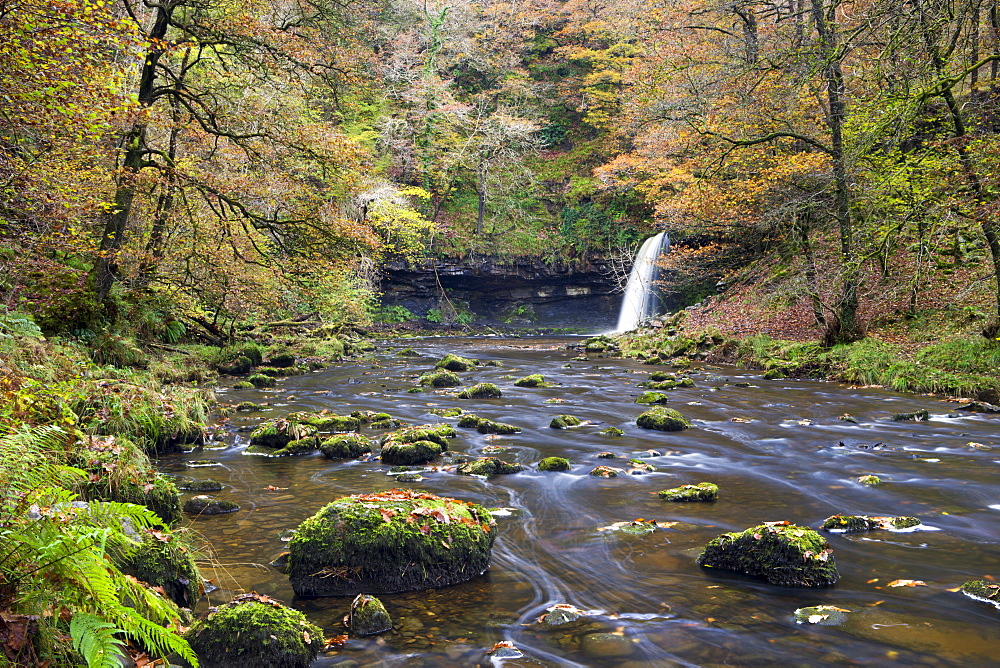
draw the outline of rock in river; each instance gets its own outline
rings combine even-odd
[[[692,424],[678,411],[673,409],[662,407],[656,407],[639,415],[636,421],[637,426],[647,429],[672,432],[673,431],[680,431],[689,428]]]
[[[392,629],[392,623],[391,618],[381,601],[376,597],[366,594],[358,594],[353,601],[347,623],[351,633],[355,635],[373,635],[383,633]]]

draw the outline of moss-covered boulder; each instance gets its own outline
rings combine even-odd
[[[214,499],[208,496],[200,495],[187,499],[183,505],[183,512],[194,515],[211,515],[224,514],[238,511],[241,507],[236,503],[231,501]]]
[[[437,370],[422,374],[417,381],[420,386],[428,386],[441,388],[452,387],[456,387],[462,384],[460,379],[455,373],[445,370]]]
[[[472,579],[487,569],[495,535],[493,518],[487,510],[479,505],[420,492],[395,489],[387,492],[343,497],[335,500],[299,526],[290,543],[289,575],[295,594],[303,596],[340,596],[361,593],[393,593],[448,586]]]
[[[209,614],[207,618],[196,621],[184,636],[198,657],[201,665],[217,668],[308,668],[315,660],[324,643],[323,630],[309,622],[301,612],[291,609],[264,595],[252,593],[238,596]]]
[[[663,407],[656,407],[639,415],[636,421],[637,426],[647,429],[671,432],[684,430],[693,425],[677,410]]]
[[[620,437],[624,435],[624,431],[620,429],[613,427],[609,427],[597,433],[604,435],[615,437]]]
[[[254,387],[259,389],[266,388],[272,388],[276,386],[276,381],[273,377],[258,373],[256,373],[248,377],[246,381]]]
[[[650,391],[641,393],[636,399],[635,403],[644,405],[663,404],[667,403],[669,399],[667,395],[660,392]]]
[[[386,632],[392,629],[392,623],[391,618],[385,607],[379,599],[367,594],[358,594],[352,602],[351,609],[347,619],[347,625],[351,634],[362,636],[374,635]]]
[[[824,530],[851,533],[879,530],[895,530],[911,528],[920,525],[921,521],[914,517],[868,516],[836,515],[826,518],[820,528]]]
[[[254,365],[253,361],[245,356],[241,355],[236,357],[229,362],[217,366],[219,372],[223,374],[232,375],[244,375],[250,372]]]
[[[620,468],[606,466],[602,465],[594,468],[589,473],[590,476],[605,478],[614,478],[626,475],[626,471]]]
[[[988,603],[1000,609],[1000,584],[978,580],[965,582],[961,587],[961,592],[965,595],[976,600]]]
[[[244,389],[252,389],[258,387],[252,383],[248,381],[239,381],[233,385],[233,389],[241,390]]]
[[[193,608],[201,596],[202,578],[191,554],[177,535],[155,532],[144,532],[139,540],[123,549],[113,560],[122,572],[154,587],[161,587],[166,597],[185,608]]]
[[[463,372],[473,370],[478,364],[478,360],[463,357],[449,353],[435,364],[435,368],[446,369],[450,371]]]
[[[479,383],[463,390],[458,395],[459,398],[466,399],[481,399],[498,398],[502,396],[502,393],[498,386],[492,383]]]
[[[676,382],[678,379],[676,374],[668,372],[660,371],[656,371],[650,374],[649,380],[654,382],[671,381]]]
[[[418,440],[418,441],[402,443],[398,442],[391,442],[384,444],[380,456],[381,460],[386,464],[395,465],[411,465],[429,463],[441,454],[445,450],[440,444],[427,440]]]
[[[401,357],[418,357],[422,355],[412,348],[407,347],[399,350],[396,354]]]
[[[459,418],[457,423],[460,428],[476,428],[483,418],[475,414],[469,413],[464,413]]]
[[[568,471],[571,467],[571,463],[568,459],[560,457],[553,456],[544,458],[539,462],[538,467],[539,471]]]
[[[279,368],[271,366],[260,366],[255,369],[255,374],[267,376],[272,378],[285,377],[289,375],[293,375],[290,368]]]
[[[718,494],[718,486],[712,483],[707,482],[703,482],[695,485],[689,484],[657,492],[661,500],[680,502],[711,501],[717,500]]]
[[[237,404],[234,408],[236,411],[243,412],[257,412],[265,410],[265,406],[249,401],[244,401]]]
[[[541,374],[530,374],[515,381],[514,385],[518,387],[539,388],[550,387],[551,383],[546,382],[544,378]]]
[[[457,468],[458,473],[464,475],[477,475],[482,476],[503,475],[516,473],[522,471],[525,467],[518,463],[510,463],[495,457],[485,457],[462,463]]]
[[[277,449],[285,447],[289,442],[317,435],[317,427],[304,423],[281,418],[267,421],[261,424],[251,432],[249,441],[251,446],[260,446],[266,448]]]
[[[429,411],[429,413],[441,417],[459,417],[463,414],[463,410],[459,408],[437,408]]]
[[[362,420],[352,415],[348,416],[325,413],[313,413],[301,411],[292,413],[286,416],[287,421],[310,425],[322,432],[348,432],[355,431],[361,426]],[[391,416],[384,414],[387,419]]]
[[[920,410],[907,413],[897,413],[892,416],[891,421],[929,421],[929,410]]]
[[[521,428],[511,424],[498,422],[486,419],[480,419],[476,425],[477,431],[482,434],[494,434],[507,435],[521,432]]]
[[[372,443],[368,438],[360,434],[352,433],[330,437],[320,442],[319,449],[326,459],[344,459],[357,458],[372,452]]]
[[[619,346],[613,339],[606,335],[599,335],[601,336],[591,337],[584,342],[584,352],[592,354],[613,353],[619,351]]]
[[[410,443],[420,441],[430,441],[441,445],[443,450],[448,448],[448,439],[456,437],[457,433],[452,425],[444,423],[436,423],[402,428],[386,434],[382,439],[382,446],[393,443]]]
[[[882,484],[881,478],[875,475],[868,474],[857,477],[857,482],[860,484],[870,486],[878,486]]]
[[[561,429],[578,426],[584,423],[583,421],[572,415],[558,415],[550,420],[550,428]]]
[[[296,362],[296,356],[293,354],[285,352],[272,355],[267,361],[267,365],[278,368],[285,368],[294,366]]]
[[[690,378],[685,377],[678,379],[670,379],[659,381],[650,380],[639,384],[640,387],[656,391],[667,391],[679,388],[694,387],[695,385],[694,381]]]
[[[826,539],[814,530],[784,522],[757,525],[740,532],[725,533],[712,540],[697,559],[697,564],[706,567],[725,569],[765,579],[772,584],[784,586],[818,587],[833,585],[839,580],[832,549]]]
[[[190,480],[184,481],[178,484],[178,488],[182,490],[201,493],[221,491],[224,487],[220,482],[210,479],[202,479],[200,480]]]

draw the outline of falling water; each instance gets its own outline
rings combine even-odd
[[[634,329],[644,320],[656,314],[657,298],[654,282],[657,278],[658,268],[656,262],[659,257],[669,246],[669,238],[665,231],[646,240],[641,247],[635,259],[624,294],[618,321],[615,332],[624,332]]]

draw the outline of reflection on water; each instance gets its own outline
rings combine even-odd
[[[223,603],[236,590],[254,590],[280,599],[303,611],[331,637],[340,634],[350,598],[295,599],[286,577],[267,564],[283,551],[289,530],[337,496],[390,489],[398,484],[378,461],[330,461],[316,455],[276,459],[243,455],[248,427],[294,410],[379,410],[413,424],[451,420],[431,415],[432,408],[458,407],[523,428],[520,434],[496,437],[461,428],[451,450],[479,456],[488,445],[509,447],[502,457],[531,465],[546,456],[564,456],[574,463],[570,473],[541,473],[534,469],[486,481],[445,471],[425,470],[419,489],[517,511],[500,517],[491,570],[477,580],[447,589],[381,596],[396,624],[396,633],[356,640],[323,656],[315,665],[468,666],[489,662],[483,655],[496,642],[510,639],[525,657],[502,662],[508,666],[569,665],[599,666],[750,665],[841,663],[892,665],[984,665],[995,660],[1000,643],[995,609],[950,591],[969,579],[1000,577],[997,465],[1000,461],[1000,416],[952,413],[954,405],[933,398],[809,381],[762,381],[756,373],[716,366],[694,370],[695,387],[670,391],[670,402],[696,425],[681,433],[650,432],[635,427],[637,386],[654,368],[626,360],[574,361],[566,339],[407,340],[424,358],[397,357],[391,341],[368,358],[281,382],[279,391],[233,391],[223,399],[271,402],[266,413],[232,415],[228,436],[219,449],[164,459],[161,468],[176,475],[220,480],[227,488],[217,496],[239,502],[240,512],[190,521],[207,542],[204,570],[218,588],[201,606]],[[836,588],[817,590],[779,588],[732,573],[700,569],[693,562],[703,545],[720,533],[778,519],[813,526],[833,514],[915,515],[937,531],[829,535],[842,578]],[[407,392],[416,377],[447,351],[504,364],[461,374],[464,383],[491,381],[503,388],[503,398],[460,401],[452,391]],[[718,483],[721,495],[715,504],[660,502],[658,490],[703,480]],[[657,472],[604,480],[586,474],[598,464],[624,465],[622,460],[597,459],[603,450],[652,463]],[[841,626],[799,625],[791,617],[796,607],[832,605],[852,611]],[[548,627],[536,620],[555,603],[570,604],[590,614],[568,624]],[[675,523],[638,536],[598,528],[635,518]],[[547,427],[552,416],[570,413],[596,424],[561,431]],[[537,372],[558,385],[542,389],[513,387],[514,379]],[[926,409],[933,415],[929,422],[890,422],[891,414]],[[855,482],[861,474],[877,474],[885,483],[873,488]],[[184,462],[207,457],[222,466],[190,469]],[[887,587],[897,579],[920,580],[927,586]],[[623,438],[598,433],[608,425],[625,430]],[[837,419],[847,412],[858,424]]]

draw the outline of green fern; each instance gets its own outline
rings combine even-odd
[[[72,618],[70,624],[70,632],[73,648],[83,656],[90,668],[116,668],[121,665],[119,659],[125,645],[115,634],[123,633],[121,629],[93,614],[78,612]]]
[[[0,339],[30,338],[35,339],[44,339],[42,331],[29,315],[21,313],[15,311],[0,313]]]

